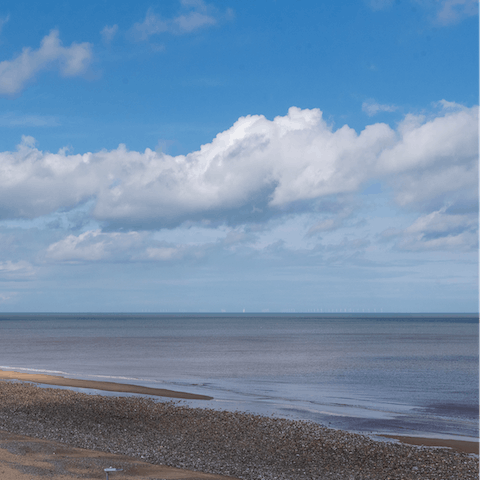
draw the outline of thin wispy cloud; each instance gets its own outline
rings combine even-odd
[[[148,10],[144,20],[133,25],[131,32],[137,40],[146,40],[151,36],[166,33],[180,35],[189,33],[215,25],[218,22],[216,9],[212,6],[207,4],[201,0],[195,1],[181,0],[182,11],[178,15],[172,18],[165,18],[158,14],[152,9]]]
[[[35,78],[36,75],[43,70],[50,69],[57,69],[62,76],[69,77],[77,76],[83,74],[89,66],[92,59],[92,44],[85,42],[80,44],[72,43],[70,47],[64,47],[60,39],[58,30],[53,30],[41,40],[41,45],[37,50],[33,50],[29,47],[25,47],[20,55],[11,60],[5,60],[0,63],[0,94],[7,95],[11,95],[16,94],[23,90],[28,82]]]
[[[11,16],[7,15],[5,16],[0,16],[0,35],[2,32],[2,30],[5,24],[9,21],[10,17]]]
[[[0,261],[0,279],[19,280],[27,279],[31,277],[35,274],[35,268],[28,262],[23,260],[15,261],[8,260],[6,261]]]
[[[97,230],[89,230],[80,234],[71,234],[49,245],[45,252],[44,261],[57,263],[104,262],[116,262],[120,261],[133,262],[177,262],[189,258],[193,259],[203,257],[209,249],[213,248],[214,242],[201,242],[196,244],[176,243],[155,240],[152,232],[103,232],[98,228]]]
[[[466,18],[478,15],[478,0],[444,0],[440,2],[440,6],[436,16],[437,23],[445,26],[458,23]]]
[[[386,9],[390,7],[394,4],[395,0],[369,0],[369,6],[375,11],[382,10]]]
[[[477,0],[410,0],[413,5],[422,9],[430,18],[431,22],[439,26],[448,26],[456,24],[470,17],[478,15],[479,7]],[[395,0],[370,0],[368,4],[373,11],[387,10],[395,5]]]
[[[414,222],[404,229],[390,228],[384,231],[382,235],[384,238],[395,242],[395,247],[399,250],[416,252],[421,251],[454,251],[458,252],[467,251],[474,251],[478,250],[478,212],[473,212],[462,214],[451,214],[447,205],[440,209],[418,217]]]
[[[118,31],[118,25],[117,24],[110,26],[106,25],[101,31],[102,39],[104,43],[109,44],[113,39],[117,33]]]
[[[0,126],[5,127],[56,127],[60,125],[58,118],[54,116],[48,115],[22,114],[14,112],[7,112],[0,115]]]
[[[366,113],[370,117],[382,112],[394,112],[399,108],[394,105],[382,104],[377,103],[373,100],[368,100],[362,103],[362,111]]]
[[[133,249],[137,250],[141,246],[144,235],[134,232],[123,233],[119,232],[113,232],[105,233],[98,229],[87,231],[78,235],[71,234],[49,246],[46,252],[46,257],[48,260],[61,261],[92,261],[107,260],[114,256],[117,261],[119,259],[118,254],[122,254],[127,250]]]
[[[16,297],[19,293],[20,292],[13,292],[3,293],[4,292],[0,293],[0,304],[5,303],[10,300]]]

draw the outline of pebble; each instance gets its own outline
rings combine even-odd
[[[261,416],[245,413],[187,407],[172,401],[163,402],[146,397],[119,397],[84,394],[62,389],[42,388],[22,382],[0,381],[0,428],[9,432],[61,442],[76,447],[132,456],[154,464],[162,464],[196,471],[226,475],[247,480],[319,479],[326,480],[388,480],[412,479],[479,480],[478,456],[455,452],[450,449],[418,447],[396,443],[376,441],[366,436],[327,428],[316,423]]]

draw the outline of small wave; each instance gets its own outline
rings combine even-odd
[[[143,380],[136,377],[126,377],[122,376],[102,375],[87,375],[88,377],[99,378],[104,378],[122,380],[130,380],[141,381]]]
[[[41,373],[53,373],[57,374],[70,375],[69,373],[61,371],[54,370],[40,369],[28,368],[20,367],[4,366],[0,366],[0,369],[5,370],[19,371],[23,371]]]
[[[346,417],[350,417],[349,416],[348,414],[344,414],[336,413],[328,411],[318,411],[318,413],[330,416]]]

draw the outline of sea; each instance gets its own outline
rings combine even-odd
[[[5,314],[0,314],[0,369],[59,375],[69,378],[110,381],[162,388],[211,396],[213,400],[182,400],[176,402],[194,407],[236,411],[315,422],[334,428],[375,435],[390,434],[471,440],[479,438],[479,318],[477,314],[144,314]],[[76,389],[91,394],[114,395],[103,391]]]

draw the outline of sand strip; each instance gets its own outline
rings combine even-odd
[[[479,454],[479,442],[469,441],[463,441],[451,439],[443,439],[419,437],[398,436],[392,435],[381,435],[381,437],[396,439],[402,443],[419,446],[436,447],[448,447],[459,452]]]
[[[92,389],[107,391],[148,395],[175,398],[179,399],[200,400],[212,400],[212,397],[168,390],[120,383],[100,381],[85,380],[65,378],[60,376],[47,375],[43,374],[33,374],[10,371],[4,371],[0,370],[0,379],[25,381],[30,382],[57,386]]]

